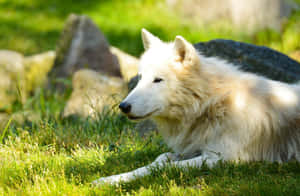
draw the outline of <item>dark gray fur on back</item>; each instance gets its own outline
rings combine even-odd
[[[274,80],[291,83],[295,82],[300,80],[300,64],[296,61],[281,53],[267,47],[244,43],[230,40],[217,39],[207,42],[201,42],[193,45],[203,55],[209,57],[219,57],[229,62],[239,66],[242,70],[258,74]]]

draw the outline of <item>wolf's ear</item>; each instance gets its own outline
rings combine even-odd
[[[176,36],[175,40],[174,45],[175,54],[177,55],[176,60],[182,63],[184,66],[196,64],[199,60],[199,58],[196,50],[192,44],[191,44],[187,41],[181,36]]]
[[[142,39],[144,47],[145,50],[149,49],[152,45],[157,43],[161,43],[161,40],[155,36],[153,35],[145,29],[143,27],[142,32]]]

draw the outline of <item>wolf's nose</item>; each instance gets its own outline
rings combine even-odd
[[[126,113],[126,114],[130,112],[131,108],[131,104],[130,104],[126,102],[121,102],[119,106],[119,108],[120,108],[122,112]]]

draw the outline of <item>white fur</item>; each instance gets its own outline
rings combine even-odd
[[[300,86],[296,84],[291,85],[267,79],[257,75],[243,72],[231,64],[217,58],[208,58],[198,54],[194,47],[181,36],[177,36],[174,43],[164,43],[143,29],[143,40],[146,50],[141,58],[139,72],[141,78],[137,86],[127,97],[124,102],[130,103],[132,108],[127,117],[132,118],[145,118],[151,116],[158,124],[159,130],[169,147],[173,148],[174,154],[169,153],[161,155],[156,161],[149,165],[127,173],[103,178],[95,181],[96,184],[108,182],[113,184],[123,181],[129,181],[148,174],[152,166],[163,166],[166,160],[170,160],[170,164],[183,167],[188,165],[200,167],[204,161],[211,167],[219,160],[248,161],[257,161],[261,160],[282,162],[294,159],[300,162]],[[155,78],[162,78],[161,82],[154,83]],[[185,160],[177,160],[180,154]]]

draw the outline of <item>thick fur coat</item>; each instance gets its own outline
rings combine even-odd
[[[143,29],[142,36],[146,51],[141,58],[139,70],[140,81],[136,87],[119,106],[130,119],[140,119],[151,117],[157,122],[159,130],[169,147],[175,152],[162,155],[152,164],[128,173],[99,179],[96,183],[107,182],[115,183],[121,180],[126,181],[149,174],[149,167],[155,164],[161,165],[165,160],[171,160],[171,164],[182,166],[192,165],[201,166],[204,161],[211,167],[219,160],[228,160],[285,162],[291,160],[300,161],[300,85],[296,84],[292,85],[270,80],[258,75],[241,71],[236,66],[217,58],[207,58],[198,53],[194,46],[178,35],[173,43],[165,43]]]

